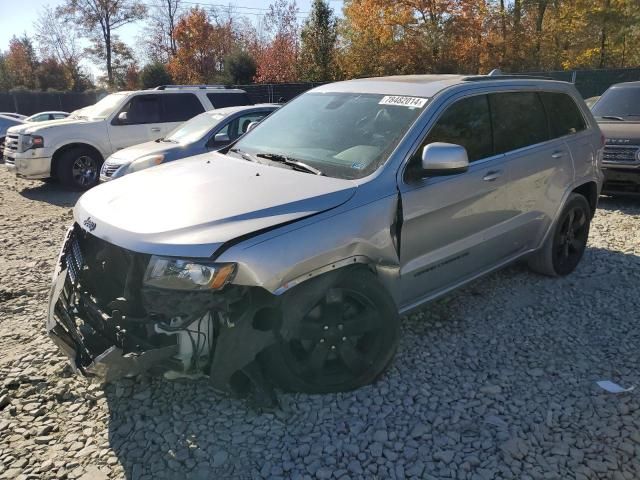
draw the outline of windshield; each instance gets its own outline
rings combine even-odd
[[[170,133],[166,138],[167,140],[183,144],[195,142],[195,141],[199,140],[224,119],[227,115],[219,113],[215,114],[207,113],[197,115],[197,116],[179,126]]]
[[[361,178],[371,173],[384,163],[399,141],[422,111],[428,99],[400,96],[386,96],[379,94],[341,93],[306,93],[266,118],[259,127],[243,137],[233,148],[254,156],[261,154],[276,154],[285,156],[292,160],[304,162],[330,176],[341,178]]]
[[[600,98],[592,108],[593,115],[597,117],[612,116],[624,117],[627,116],[640,117],[640,87],[625,87],[621,88],[613,88],[606,91]]]
[[[106,118],[118,108],[126,95],[122,94],[110,94],[91,106],[86,107],[76,114],[78,116],[90,118]]]

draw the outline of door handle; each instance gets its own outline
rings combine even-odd
[[[160,132],[161,129],[158,127],[152,127],[151,130],[153,132]]]
[[[490,181],[488,182],[494,181],[500,177],[502,173],[501,171],[489,171],[483,178],[484,181]]]
[[[553,159],[557,159],[563,157],[565,153],[562,151],[554,151],[551,156]]]

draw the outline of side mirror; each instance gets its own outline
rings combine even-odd
[[[214,142],[217,143],[226,143],[230,142],[230,139],[228,134],[224,133],[219,133],[214,136]]]
[[[422,153],[421,163],[424,176],[438,176],[451,175],[466,172],[469,166],[468,156],[465,148],[459,145],[439,142],[435,142],[425,146]]]
[[[248,133],[249,132],[259,125],[260,122],[256,121],[252,122],[251,122],[247,128],[246,132],[244,133]]]
[[[128,122],[128,117],[127,112],[120,112],[117,117],[120,124],[127,124]]]

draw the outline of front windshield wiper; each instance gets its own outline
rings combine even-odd
[[[169,139],[162,137],[160,138],[155,140],[156,143],[164,142],[165,143],[178,143],[177,141]]]
[[[607,115],[602,115],[604,116],[600,116],[600,118],[607,119],[615,120],[620,121],[624,121],[624,118],[620,117],[621,116]]]
[[[295,159],[293,159],[281,154],[269,153],[259,153],[255,155],[258,157],[265,158],[272,161],[286,164],[294,168],[318,175],[325,175],[322,171],[303,162]]]
[[[253,158],[246,152],[238,148],[233,148],[229,149],[229,152],[235,153],[239,155],[244,159],[248,161],[259,163],[258,161]]]

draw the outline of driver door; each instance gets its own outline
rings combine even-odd
[[[506,232],[504,226],[513,213],[508,210],[506,162],[503,155],[494,155],[490,114],[487,96],[483,94],[459,99],[448,106],[427,134],[410,160],[400,185],[403,216],[400,257],[401,265],[401,302],[404,309],[446,290],[498,264],[512,253],[508,244],[504,243]],[[466,147],[470,164],[467,172],[424,179],[421,173],[421,157],[424,146],[434,142],[448,142]]]
[[[160,95],[154,94],[145,94],[143,95],[135,95],[125,104],[112,121],[109,127],[109,134],[112,146],[114,151],[161,137],[162,133],[161,112]],[[123,113],[126,114],[126,119],[121,118]]]

